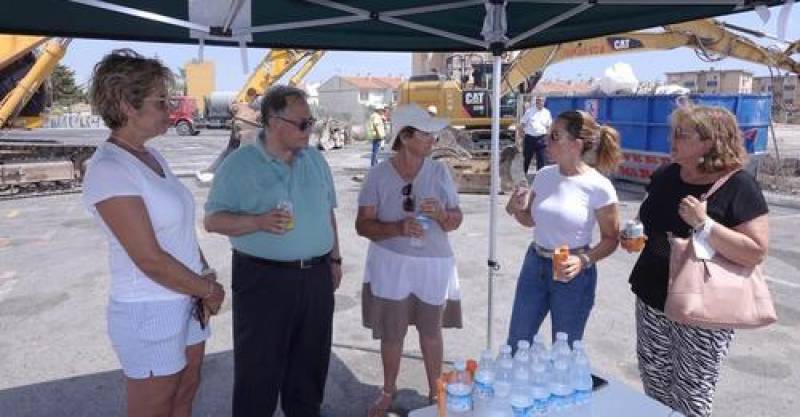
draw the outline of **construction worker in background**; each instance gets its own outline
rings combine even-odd
[[[536,166],[538,170],[544,167],[547,162],[546,149],[546,136],[549,132],[552,121],[552,117],[548,109],[544,107],[545,99],[541,96],[534,97],[533,103],[523,115],[520,121],[524,133],[523,150],[523,168],[526,175],[530,164],[534,155],[536,156]]]
[[[371,167],[376,165],[378,161],[378,154],[385,136],[385,120],[384,116],[385,110],[385,105],[379,104],[374,106],[373,111],[370,115],[367,123],[366,134],[366,138],[372,142],[371,163]]]

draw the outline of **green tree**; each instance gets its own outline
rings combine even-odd
[[[83,88],[76,84],[74,71],[62,64],[58,64],[50,77],[50,81],[52,88],[54,105],[59,106],[68,106],[80,102],[86,102],[86,94]]]

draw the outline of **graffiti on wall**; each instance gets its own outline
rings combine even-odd
[[[66,113],[58,115],[50,115],[44,123],[44,127],[51,128],[93,128],[97,129],[106,127],[99,115],[96,115],[86,112],[74,113]]]

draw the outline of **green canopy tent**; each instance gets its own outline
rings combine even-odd
[[[794,0],[443,0],[354,0],[348,1],[318,0],[25,0],[6,7],[0,18],[0,32],[68,37],[201,44],[230,45],[248,47],[376,51],[490,51],[494,54],[492,108],[492,139],[488,273],[488,311],[487,348],[492,348],[493,283],[498,265],[496,261],[496,213],[499,176],[499,125],[501,52],[509,50],[529,48],[709,17],[729,14],[785,4],[779,23],[785,26],[785,17]]]

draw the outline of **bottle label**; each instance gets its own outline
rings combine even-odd
[[[474,383],[474,387],[473,388],[475,396],[480,398],[487,399],[493,397],[494,393],[494,389],[492,383],[487,381],[481,381],[476,379]]]
[[[511,406],[513,417],[529,417],[532,410],[532,406],[519,406],[512,404]]]
[[[468,385],[462,384],[449,384],[447,387],[447,406],[448,410],[456,412],[464,412],[472,410],[472,402],[471,389]]]

